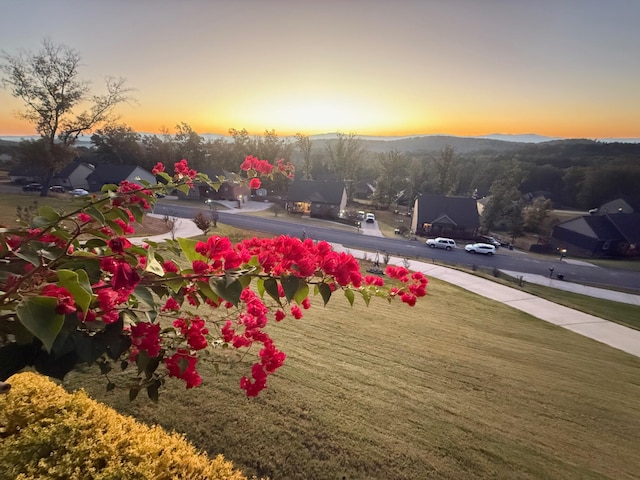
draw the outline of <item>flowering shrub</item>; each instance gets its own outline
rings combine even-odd
[[[211,460],[178,434],[166,432],[158,426],[146,426],[129,417],[118,414],[115,410],[91,399],[82,391],[71,394],[44,377],[26,372],[12,376],[13,389],[6,395],[0,396],[0,426],[2,430],[0,441],[0,478],[10,479],[143,479],[154,480],[167,479],[246,480],[245,476],[220,454]]]
[[[387,267],[386,273],[395,283],[390,287],[379,277],[361,275],[359,264],[352,255],[334,252],[328,243],[282,236],[268,239],[253,238],[233,245],[227,237],[211,236],[205,241],[181,238],[161,244],[148,241],[140,247],[127,238],[154,202],[158,190],[178,189],[186,193],[197,182],[205,182],[217,189],[221,185],[188,167],[186,159],[174,164],[174,174],[170,176],[160,162],[153,169],[158,185],[126,183],[104,186],[101,195],[93,195],[72,212],[60,213],[45,205],[29,225],[0,229],[0,381],[30,365],[45,375],[60,378],[81,363],[98,363],[107,380],[107,390],[117,387],[109,375],[115,364],[124,370],[133,364],[138,368],[126,385],[132,400],[143,388],[154,401],[167,376],[181,379],[189,389],[203,382],[196,368],[203,354],[218,363],[239,362],[248,352],[255,361],[239,383],[248,396],[255,396],[266,387],[268,377],[282,365],[287,355],[278,349],[265,329],[272,319],[278,323],[289,316],[299,320],[311,306],[310,295],[319,296],[325,305],[336,292],[342,292],[352,306],[357,294],[367,303],[375,296],[390,300],[396,297],[411,307],[426,291],[427,279],[420,273],[413,273],[402,267]],[[292,167],[280,160],[275,165],[248,155],[241,167],[253,185],[259,176],[293,175]]]

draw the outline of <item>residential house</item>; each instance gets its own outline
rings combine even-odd
[[[629,197],[621,197],[603,204],[598,208],[595,214],[600,215],[616,213],[640,213],[640,206],[637,201]]]
[[[89,189],[89,185],[87,178],[96,168],[91,164],[77,159],[68,164],[58,173],[54,177],[52,181],[52,185],[60,185],[64,187],[68,190],[77,189],[75,188]]]
[[[375,186],[365,180],[361,180],[355,184],[353,194],[353,199],[366,200],[371,200],[376,190]]]
[[[296,213],[307,214],[312,217],[319,218],[335,219],[339,217],[341,211],[345,210],[347,202],[347,194],[344,182],[309,180],[295,180],[291,185],[286,198],[286,208],[289,213]]]
[[[551,237],[551,246],[557,250],[566,250],[571,256],[597,257],[602,256],[640,256],[640,213],[611,213],[613,214],[589,215],[581,216],[558,224],[554,226]]]
[[[202,172],[208,175],[211,180],[215,182],[220,178],[222,183],[217,191],[204,182],[196,182],[194,186],[186,195],[178,191],[179,198],[185,198],[191,200],[198,200],[207,199],[237,201],[246,202],[251,198],[251,190],[247,183],[247,179],[241,178],[238,174],[221,169],[210,169],[203,169]]]
[[[138,166],[130,165],[103,164],[96,167],[94,171],[87,176],[88,190],[93,192],[98,191],[106,184],[118,184],[124,180],[141,185],[140,179],[145,180],[151,184],[156,184],[156,177],[150,172]]]
[[[480,219],[476,200],[470,197],[453,197],[425,194],[415,198],[412,219],[412,231],[418,235],[436,237],[446,237],[458,239],[473,239],[477,236],[480,225]]]

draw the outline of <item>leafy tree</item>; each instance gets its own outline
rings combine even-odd
[[[523,179],[523,173],[516,161],[512,161],[509,167],[502,176],[496,179],[493,183],[490,190],[490,197],[482,213],[481,222],[483,229],[488,231],[497,228],[504,228],[512,231],[519,231],[522,227],[522,206],[521,195],[518,189]]]
[[[193,130],[190,125],[184,122],[180,122],[176,127],[176,133],[174,137],[174,143],[176,150],[177,158],[173,159],[177,161],[183,158],[188,158],[195,168],[202,169],[205,163],[204,160],[205,156],[204,139]]]
[[[393,149],[391,152],[380,154],[378,158],[380,175],[377,180],[374,198],[379,204],[388,207],[395,201],[400,193],[404,190],[405,196],[407,199],[409,194],[408,187],[408,179],[409,175],[407,170],[408,164],[407,158],[401,153]]]
[[[303,179],[308,180],[312,178],[311,174],[312,166],[312,159],[311,154],[312,142],[309,136],[301,133],[296,133],[296,146],[301,152],[303,156]]]
[[[353,199],[353,187],[358,179],[359,164],[364,156],[364,151],[359,140],[353,132],[347,135],[339,133],[337,140],[327,145],[326,152],[329,158],[330,165],[334,173],[336,173],[341,180],[346,182],[347,186],[348,199]]]
[[[90,95],[89,82],[79,79],[80,54],[75,50],[66,46],[55,44],[46,38],[42,44],[42,49],[36,53],[24,52],[14,56],[4,54],[0,70],[3,74],[2,86],[11,90],[13,96],[23,101],[25,110],[19,115],[33,124],[47,146],[47,155],[42,159],[42,163],[49,171],[43,183],[42,196],[46,196],[53,174],[62,168],[69,158],[68,151],[80,135],[113,118],[114,108],[119,104],[128,100],[129,91],[125,86],[123,79],[106,78],[106,94],[100,95]],[[77,110],[85,104],[89,105],[87,110]]]
[[[98,155],[108,163],[123,164],[139,164],[143,157],[141,145],[140,146],[141,136],[130,127],[124,124],[114,123],[110,123],[97,130],[91,137],[91,141],[96,148]]]
[[[525,208],[523,213],[524,227],[526,230],[537,233],[552,209],[552,204],[551,200],[542,198],[536,198],[532,203],[532,204]]]
[[[436,174],[436,184],[435,193],[445,195],[455,193],[456,175],[456,162],[455,149],[450,145],[448,145],[443,148],[438,156],[431,157]]]

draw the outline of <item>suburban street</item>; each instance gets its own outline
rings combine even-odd
[[[273,234],[280,234],[301,237],[304,231],[308,238],[341,244],[348,248],[360,249],[380,253],[386,252],[395,256],[422,259],[431,259],[435,261],[466,266],[474,265],[540,275],[549,275],[553,266],[553,275],[562,274],[566,281],[604,287],[628,289],[640,294],[640,273],[633,271],[570,263],[559,259],[549,260],[530,256],[526,252],[498,250],[492,257],[467,253],[462,247],[452,251],[428,248],[421,237],[414,241],[401,238],[387,238],[365,235],[361,233],[346,231],[340,228],[332,228],[330,222],[323,222],[317,225],[301,224],[293,219],[274,217],[267,218],[222,211],[218,211],[220,223],[240,228]],[[199,205],[185,205],[158,203],[154,213],[192,219],[198,211],[208,211]]]

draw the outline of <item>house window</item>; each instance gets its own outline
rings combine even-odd
[[[424,231],[428,233],[429,232],[432,230],[432,224],[428,223],[423,223],[423,227]]]

